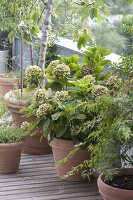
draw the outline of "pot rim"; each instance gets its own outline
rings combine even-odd
[[[73,149],[74,145],[79,144],[77,143],[79,142],[75,143],[71,140],[67,140],[58,138],[54,138],[50,143],[50,146],[54,148],[63,149],[61,148],[66,149]],[[80,150],[83,151],[87,151],[85,150]]]
[[[97,186],[100,181],[102,185],[108,189],[117,191],[121,192],[128,193],[132,194],[133,192],[133,190],[122,189],[115,187],[111,186],[103,181],[103,175],[101,175],[103,174],[99,175],[97,182]],[[120,174],[123,174],[124,170],[125,172],[132,171],[132,176],[133,174],[133,168],[121,168],[120,170]],[[130,175],[130,173],[126,174],[129,175]]]
[[[19,144],[23,144],[23,140],[21,141],[9,143],[0,143],[0,146],[10,146],[8,145],[12,146],[19,145]]]
[[[18,104],[16,105],[28,106],[30,102],[29,100],[25,100],[19,99],[16,98],[14,92],[16,91],[17,92],[18,91],[19,93],[20,89],[16,89],[18,90],[13,90],[5,94],[4,98],[7,104],[11,105],[15,105]]]

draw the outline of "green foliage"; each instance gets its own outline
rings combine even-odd
[[[6,110],[6,108],[5,101],[3,95],[0,95],[0,117],[5,114]]]
[[[104,23],[103,25],[97,27],[93,32],[97,44],[106,48],[110,49],[112,52],[120,55],[121,54],[126,50],[127,52],[127,41],[125,37],[117,30],[118,24],[113,26],[114,27],[109,27],[109,24]]]
[[[16,71],[10,71],[5,73],[4,73],[0,75],[0,77],[7,78],[19,78],[20,77],[20,73]]]
[[[106,66],[110,64],[112,63],[108,60],[104,60],[106,59],[104,58],[112,52],[107,49],[103,47],[99,46],[91,46],[91,47],[87,49],[88,50],[84,52],[86,56],[84,57],[85,63],[90,64],[92,67],[92,74],[95,74],[97,80],[98,76],[100,78],[101,71],[102,73],[105,69],[105,65]]]
[[[133,15],[127,15],[123,17],[122,22],[122,26],[120,30],[121,30],[121,34],[125,35],[124,36],[127,40],[127,45],[126,49],[124,53],[127,55],[131,56],[133,53]]]
[[[81,49],[81,48],[86,46],[88,42],[88,40],[92,39],[92,34],[90,28],[88,24],[88,18],[94,19],[94,18],[100,23],[101,23],[103,18],[108,15],[109,11],[107,6],[105,2],[101,0],[90,3],[88,1],[84,1],[80,3],[77,1],[68,0],[63,2],[58,0],[59,1],[55,1],[54,8],[53,16],[55,24],[53,24],[53,30],[60,36],[68,35],[69,38],[75,38],[78,43],[78,48]],[[65,16],[63,19],[62,16],[64,16],[64,11],[65,12]]]
[[[96,141],[96,145],[90,143],[89,148],[92,154],[91,167],[98,172],[104,174],[106,179],[110,179],[113,177],[114,173],[110,174],[111,170],[115,172],[120,166],[121,162],[125,162],[127,165],[128,163],[132,165],[133,162],[132,157],[128,158],[128,153],[127,151],[131,149],[132,145],[131,141],[133,136],[133,127],[132,123],[133,119],[133,108],[132,106],[133,102],[133,98],[132,94],[131,96],[123,94],[119,94],[118,96],[114,97],[106,109],[100,111],[101,119],[98,130],[97,132],[91,134],[91,140],[95,134]]]
[[[132,79],[133,75],[133,57],[131,56],[129,57],[124,57],[120,63],[115,65],[114,66],[115,73],[119,74],[117,75],[120,76],[124,79],[128,81],[128,79]]]
[[[13,143],[21,141],[25,139],[26,137],[27,136],[28,136],[27,132],[26,132],[23,130],[16,128],[15,128],[11,125],[7,123],[3,123],[5,124],[1,124],[0,127],[0,143]]]
[[[30,34],[31,34],[36,37],[40,29],[39,24],[40,20],[40,16],[43,8],[43,4],[42,2],[38,2],[34,0],[27,0],[29,1],[21,0],[23,1],[17,0],[13,1],[5,0],[1,0],[0,3],[0,31],[5,32],[7,31],[9,33],[8,36],[11,43],[12,41],[12,40],[15,36],[19,35],[18,26],[19,25],[21,20],[25,21],[26,24],[28,28],[24,35],[25,41],[29,43],[31,43]],[[41,8],[42,6],[42,10]]]

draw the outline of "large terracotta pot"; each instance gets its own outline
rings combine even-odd
[[[29,136],[25,139],[23,148],[23,152],[29,154],[48,154],[52,152],[51,148],[48,143],[47,139],[43,137],[41,140],[42,133],[42,129],[36,129],[32,134],[32,136]],[[11,91],[5,95],[5,99],[7,104],[8,109],[10,112],[12,116],[14,123],[16,127],[20,127],[22,123],[26,121],[30,123],[36,119],[35,117],[26,117],[24,113],[20,112],[21,109],[27,107],[28,107],[29,103],[27,100],[18,100],[14,98],[13,98],[12,94],[13,92]]]
[[[17,143],[1,144],[0,145],[0,173],[4,174],[13,173],[17,172],[18,171],[21,155],[22,150],[23,142],[17,142]]]
[[[18,88],[20,84],[20,79],[16,78],[4,78],[0,77],[0,92],[3,96],[8,92],[12,90],[13,90],[13,88],[17,86]]]
[[[133,200],[133,190],[128,190],[116,188],[111,186],[107,184],[103,181],[103,177],[104,176],[100,175],[97,182],[100,194],[103,196],[104,200]],[[129,168],[124,168],[126,169],[122,169],[120,173],[120,175],[133,175],[133,169]]]
[[[63,176],[65,175],[74,167],[80,164],[86,160],[88,160],[90,158],[90,154],[86,151],[83,151],[79,150],[64,164],[58,165],[56,166],[57,172],[58,177],[63,180],[70,181],[83,181],[83,178],[81,176],[81,172],[86,169],[84,169],[74,175],[71,176],[66,178]],[[73,149],[74,145],[72,141],[59,139],[54,139],[50,144],[52,148],[54,159],[56,164],[59,160],[61,160],[67,156],[69,152]]]

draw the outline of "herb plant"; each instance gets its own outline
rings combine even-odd
[[[22,129],[20,129],[16,128],[11,125],[7,123],[4,123],[0,125],[0,143],[12,143],[19,142],[25,139],[28,134],[27,133],[27,132]]]

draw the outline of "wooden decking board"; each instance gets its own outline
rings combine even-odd
[[[95,182],[91,183],[86,182],[80,183],[82,182],[69,182],[61,181],[57,176],[56,171],[54,165],[54,161],[52,155],[29,155],[23,154],[21,158],[21,163],[19,172],[15,174],[4,175],[0,175],[0,200],[102,200],[101,196],[99,195],[97,187]]]

